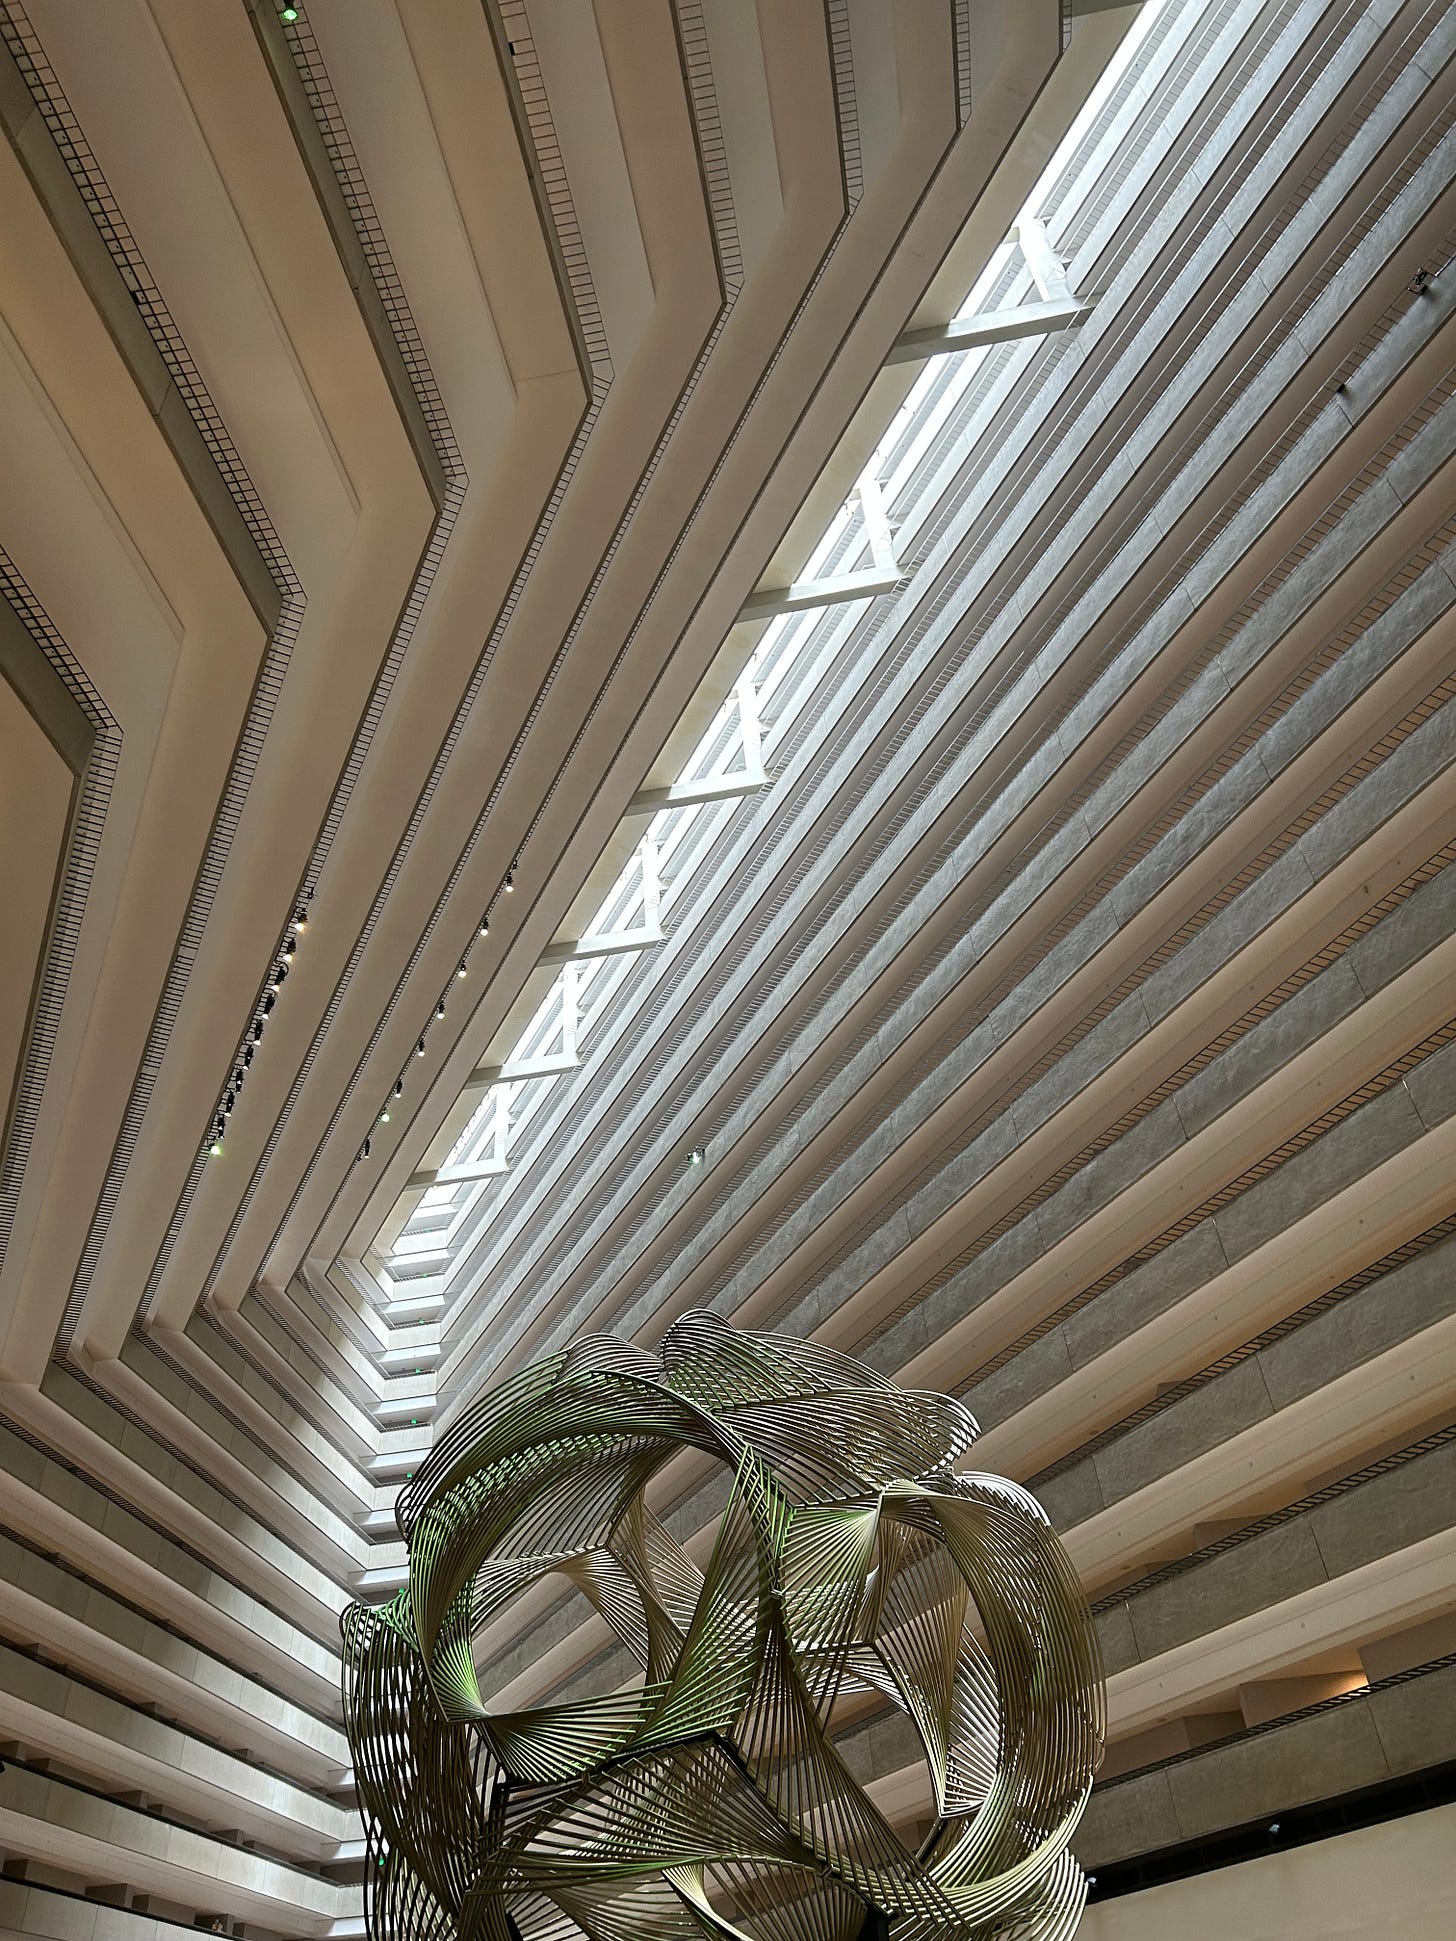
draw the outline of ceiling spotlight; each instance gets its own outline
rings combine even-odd
[[[387,1106],[380,1112],[379,1119],[381,1123],[389,1123],[391,1116]]]
[[[226,1095],[223,1109],[225,1114],[230,1114],[234,1108],[235,1102],[235,1093],[230,1089]]]
[[[263,1001],[262,1008],[263,1014],[266,1016],[272,1012],[276,1002],[276,994],[270,991]]]
[[[209,1149],[211,1156],[221,1156],[223,1152],[223,1146],[221,1138],[215,1138]]]
[[[422,1058],[425,1056],[426,1046],[424,1037],[422,1036],[417,1043],[416,1052],[416,1056]]]
[[[504,879],[503,888],[506,893],[512,893],[514,889],[514,872],[513,868],[507,871]]]
[[[404,1083],[402,1075],[396,1082],[394,1090],[394,1095],[397,1099],[403,1095]]]
[[[360,1155],[362,1159],[367,1159],[370,1154],[370,1141],[367,1137],[363,1143]]]
[[[1277,1836],[1281,1830],[1281,1824],[1278,1820],[1269,1824],[1268,1830],[1271,1836]]]
[[[241,1065],[234,1070],[233,1077],[233,1086],[234,1090],[238,1090],[242,1087],[245,1077],[245,1067]]]
[[[705,1155],[704,1149],[699,1146],[689,1150],[688,1157],[689,1164],[693,1166],[699,1166],[704,1163]]]
[[[247,1043],[244,1047],[242,1055],[243,1063],[245,1067],[250,1066],[254,1055],[252,1043]]]
[[[442,996],[436,1008],[436,1016],[441,1019],[445,1018],[446,1012],[445,1002]]]
[[[263,1033],[263,1023],[261,1019],[256,1019],[252,1028],[252,1036],[255,1043],[261,1040]]]
[[[468,976],[468,968],[466,962],[462,960],[457,969],[457,978],[464,979]]]
[[[290,935],[284,945],[282,955],[287,959],[292,959],[296,953],[297,945],[296,937]]]
[[[275,964],[270,980],[270,988],[274,993],[279,990],[288,973],[288,966],[284,963]]]
[[[297,934],[301,934],[307,929],[307,914],[304,906],[300,905],[296,908],[292,921],[292,929]]]

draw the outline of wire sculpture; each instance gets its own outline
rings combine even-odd
[[[978,1428],[953,1398],[905,1391],[861,1363],[812,1343],[739,1331],[702,1312],[670,1327],[657,1357],[610,1338],[592,1338],[519,1371],[461,1414],[401,1494],[397,1516],[409,1550],[409,1585],[381,1608],[354,1604],[344,1617],[345,1710],[367,1836],[366,1907],[371,1936],[392,1941],[859,1941],[864,1938],[1063,1941],[1078,1925],[1087,1890],[1069,1848],[1101,1749],[1104,1691],[1090,1614],[1068,1559],[1035,1500],[1009,1480],[953,1470]],[[603,1696],[569,1696],[526,1710],[492,1710],[482,1697],[478,1659],[507,1604],[548,1577],[581,1591],[635,1662],[637,1675]],[[889,1704],[907,1719],[927,1773],[925,1838],[910,1846],[846,1759],[846,1732]],[[685,1450],[721,1465],[727,1500],[700,1566],[647,1506],[648,1484],[679,1495],[693,1478],[661,1474]]]

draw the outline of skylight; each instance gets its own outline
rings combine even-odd
[[[723,703],[575,949],[507,1058],[472,1085],[470,1118],[391,1247],[389,1280],[448,1286],[453,1269],[507,1202],[513,1176],[548,1133],[556,1087],[592,1057],[594,1034],[624,996],[644,954],[667,934],[695,879],[726,840],[739,802],[768,785],[776,755],[802,716],[824,702],[824,677],[872,604],[860,597],[769,618],[730,697]],[[830,519],[802,574],[804,581],[828,580],[883,564],[888,546],[910,550],[936,504],[938,480],[952,472],[974,429],[990,421],[1047,340],[1042,334],[930,356],[848,497]],[[1154,88],[1199,20],[1198,4],[1148,0],[1033,190],[1010,236],[993,254],[956,315],[959,323],[1045,300],[1057,290],[1056,245],[1106,176]]]

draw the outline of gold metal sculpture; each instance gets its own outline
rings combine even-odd
[[[1035,1500],[1007,1480],[952,1470],[977,1433],[968,1411],[944,1395],[905,1392],[858,1362],[810,1343],[742,1332],[697,1312],[671,1327],[657,1356],[599,1337],[519,1371],[454,1422],[400,1498],[410,1584],[383,1608],[354,1605],[344,1618],[346,1713],[367,1833],[367,1912],[376,1941],[656,1941],[708,1935],[720,1941],[1059,1940],[1076,1930],[1086,1886],[1067,1848],[1087,1796],[1101,1741],[1102,1685],[1089,1612],[1065,1555]],[[635,1660],[641,1676],[624,1688],[520,1711],[492,1711],[482,1698],[475,1652],[483,1631],[527,1588],[552,1575],[583,1593]],[[929,1834],[911,1847],[845,1761],[843,1729],[889,1703],[912,1722],[928,1773]],[[671,1499],[667,1465],[684,1450],[701,1451],[726,1470],[727,1502],[699,1567],[648,1506],[649,1485]]]

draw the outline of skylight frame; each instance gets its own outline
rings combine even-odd
[[[1048,209],[1058,237],[1083,208],[1197,26],[1198,9],[1168,0],[1148,0],[1023,205],[1022,217]],[[1031,337],[1004,344],[971,348],[927,361],[863,471],[881,480],[886,505],[911,543],[933,516],[941,482],[965,457],[937,456],[937,443],[988,358],[1005,352],[983,417],[989,423],[1045,348],[1047,337]],[[803,678],[817,664],[819,681],[860,624],[871,603],[859,601],[769,620],[751,653],[765,716],[763,743],[765,761],[812,701],[817,681]],[[428,1187],[396,1240],[390,1263],[405,1267],[419,1259],[426,1222],[448,1207],[451,1237],[440,1282],[446,1291],[537,1156],[538,1146],[524,1136],[555,1093],[555,1076],[508,1081],[509,1105],[522,1145],[520,1167],[493,1178]],[[646,836],[659,844],[664,866],[662,905],[664,916],[718,844],[740,803],[729,798],[664,807],[653,817]],[[578,1044],[603,1021],[642,961],[636,953],[583,961],[578,967]],[[991,256],[956,315],[959,320],[1007,307],[1032,280],[1010,237]],[[868,551],[853,491],[831,516],[803,571],[805,577],[848,571]],[[679,780],[732,772],[735,700],[730,696],[709,722]],[[636,851],[592,919],[588,937],[628,927]],[[471,1165],[489,1141],[493,1110],[490,1086],[451,1150],[447,1165]],[[558,977],[519,1038],[510,1060],[527,1057],[551,1035]],[[1088,162],[1071,163],[1146,46],[1149,58],[1109,125],[1095,136]],[[1153,32],[1171,13],[1170,32]]]

